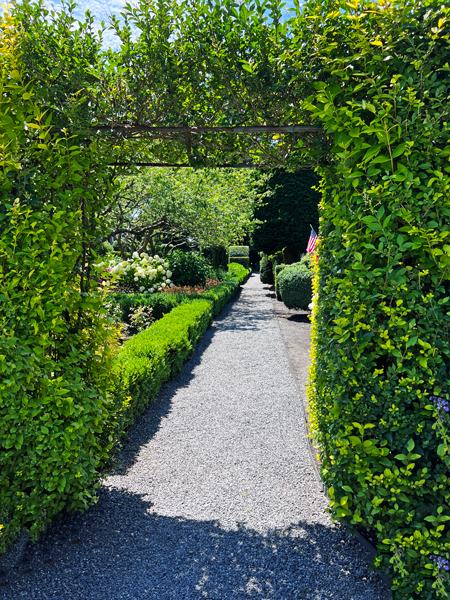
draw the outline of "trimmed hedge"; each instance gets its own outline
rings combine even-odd
[[[249,246],[230,246],[228,249],[228,256],[229,262],[235,262],[230,259],[236,257],[245,257],[249,258],[250,254],[250,250]]]
[[[322,122],[326,135],[333,136],[335,156],[319,169],[324,180],[314,308],[312,364],[309,399],[316,443],[320,446],[323,482],[328,489],[331,514],[354,527],[370,528],[378,537],[378,551],[373,565],[391,576],[393,600],[442,600],[450,598],[450,576],[445,564],[450,558],[450,227],[449,112],[450,80],[448,69],[450,58],[449,30],[450,8],[448,3],[393,2],[374,9],[375,4],[339,5],[339,11],[324,2],[316,17],[324,26],[315,37],[317,59],[331,75],[316,84],[319,92],[311,107],[313,122]]]
[[[162,384],[180,371],[184,362],[191,354],[199,337],[206,331],[212,320],[212,304],[209,300],[196,299],[188,303],[178,306],[145,331],[135,336],[125,343],[113,365],[113,386],[111,391],[116,407],[115,437],[118,438],[129,425],[144,411],[150,402],[154,400]]]
[[[262,283],[269,284],[274,284],[273,267],[273,263],[266,254],[263,254],[260,264],[260,279]]]
[[[239,264],[232,263],[226,279],[216,287],[201,294],[192,296],[176,307],[145,331],[136,335],[124,344],[113,364],[113,379],[111,393],[115,406],[114,439],[119,439],[128,426],[144,411],[150,402],[154,400],[162,384],[181,371],[182,365],[191,354],[198,340],[206,330],[213,319],[235,295],[239,289],[240,284],[244,282],[250,274],[250,270],[245,269]]]
[[[230,259],[233,263],[237,263],[242,265],[244,268],[248,269],[250,265],[250,261],[249,257],[241,256],[238,257],[236,256]]]
[[[274,277],[276,298],[281,301],[281,295],[279,291],[278,279],[278,275],[282,272],[287,265],[283,264],[278,264],[273,266],[273,273]]]
[[[312,298],[312,273],[304,264],[296,263],[295,264],[286,266],[279,275],[277,279],[279,293],[284,304],[290,309],[308,310],[308,306],[311,302]]]

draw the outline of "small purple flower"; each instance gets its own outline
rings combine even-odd
[[[450,405],[448,400],[445,400],[440,397],[434,396],[430,396],[429,398],[438,408],[438,410],[443,410],[448,413],[449,411],[450,413]]]
[[[443,557],[435,555],[431,555],[430,554],[429,559],[436,563],[439,569],[443,569],[449,573],[450,569],[449,560],[443,558]]]

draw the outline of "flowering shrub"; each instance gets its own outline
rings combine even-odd
[[[167,288],[173,287],[172,276],[168,262],[156,255],[152,257],[146,253],[139,254],[135,252],[130,260],[121,261],[116,257],[99,265],[106,270],[110,269],[112,280],[121,291],[130,292],[151,293],[160,292]]]

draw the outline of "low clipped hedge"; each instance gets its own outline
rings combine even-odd
[[[146,330],[127,341],[123,346],[113,365],[113,384],[111,392],[116,408],[115,438],[119,438],[123,432],[146,408],[150,402],[154,400],[162,384],[181,371],[184,362],[192,353],[198,339],[206,331],[212,320],[212,304],[209,300],[196,299],[188,303],[178,306]]]
[[[263,254],[260,264],[260,279],[262,283],[269,284],[274,284],[273,267],[273,263],[266,254]]]
[[[250,250],[249,246],[230,246],[228,249],[228,256],[229,262],[236,262],[233,259],[236,257],[245,257],[249,258],[250,254]]]
[[[113,373],[111,393],[115,406],[114,439],[119,439],[128,426],[144,411],[150,402],[154,400],[162,384],[180,372],[183,364],[192,353],[197,342],[209,326],[212,320],[237,293],[240,285],[248,278],[250,271],[233,262],[225,280],[217,286],[199,295],[192,295],[142,333],[136,335],[124,344],[113,364]]]
[[[307,310],[312,298],[312,272],[303,264],[295,263],[285,267],[277,278],[279,293],[284,304],[290,309],[294,309]]]
[[[281,301],[281,295],[279,289],[278,280],[278,276],[284,269],[287,265],[283,264],[277,264],[279,265],[274,265],[273,270],[274,280],[275,284],[275,288],[276,298]]]

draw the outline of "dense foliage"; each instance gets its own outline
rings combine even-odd
[[[39,95],[26,80],[19,58],[19,41],[15,22],[5,13],[0,23],[0,140],[2,150],[0,174],[0,499],[1,512],[0,552],[26,527],[34,538],[61,509],[82,509],[92,500],[92,485],[98,479],[98,466],[105,456],[109,443],[107,429],[111,406],[106,393],[109,369],[114,347],[114,332],[102,308],[103,296],[101,287],[93,280],[96,272],[89,267],[88,244],[92,211],[99,199],[108,193],[108,176],[99,166],[94,148],[87,146],[82,153],[64,133],[54,134],[50,131],[51,117],[41,112]]]
[[[292,173],[277,168],[265,185],[264,190],[271,193],[256,209],[254,214],[259,223],[255,225],[252,235],[252,244],[258,252],[263,252],[269,255],[284,250],[284,262],[291,263],[299,260],[301,253],[305,252],[311,231],[310,224],[318,230],[318,206],[320,199],[319,191],[311,189],[319,183],[319,177],[311,170],[302,170]]]
[[[228,254],[229,262],[233,262],[231,259],[234,257],[249,257],[250,253],[250,251],[249,246],[230,246],[228,249]]]
[[[178,286],[187,286],[204,285],[207,278],[212,276],[213,272],[206,259],[200,254],[193,252],[185,252],[181,250],[176,250],[171,252],[167,259],[170,267],[174,284]]]
[[[450,383],[450,147],[449,8],[432,3],[349,4],[333,14],[316,8],[316,55],[328,76],[316,84],[317,96],[310,99],[310,111],[335,138],[335,160],[321,168],[327,190],[321,204],[321,229],[313,335],[314,360],[310,396],[318,443],[322,450],[322,476],[330,494],[332,514],[356,526],[365,526],[375,531],[380,542],[376,564],[392,576],[394,599],[449,598],[450,580],[443,561],[450,559],[450,422],[448,414]]]
[[[146,168],[133,175],[121,177],[115,182],[114,205],[105,217],[105,223],[108,228],[103,238],[111,240],[124,259],[136,251],[140,253],[146,251],[164,256],[172,249],[177,247],[206,249],[218,247],[224,248],[243,239],[251,224],[252,215],[262,193],[260,189],[267,176],[248,170]]]
[[[277,277],[277,288],[282,301],[290,309],[307,310],[312,298],[312,271],[303,264],[299,263],[288,265],[281,271]]]
[[[276,298],[281,301],[281,297],[278,282],[278,276],[281,272],[286,266],[285,264],[277,264],[273,266],[273,273],[275,290]]]
[[[102,283],[106,285],[112,283],[120,290],[128,292],[153,293],[162,291],[167,287],[171,288],[174,285],[171,279],[173,273],[169,268],[169,263],[158,255],[152,256],[144,252],[140,254],[135,252],[130,260],[122,260],[116,256],[112,257],[105,261],[98,263],[98,267],[102,269]],[[112,279],[105,279],[109,277]]]
[[[266,254],[263,254],[260,263],[260,279],[262,283],[270,284],[274,284],[273,267],[273,263]]]

